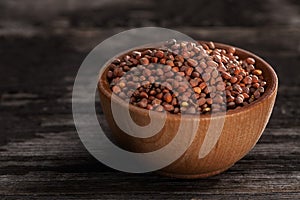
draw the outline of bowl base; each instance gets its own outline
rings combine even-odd
[[[219,174],[227,170],[233,166],[232,164],[231,166],[227,167],[217,170],[211,172],[196,174],[183,174],[171,173],[163,171],[157,171],[158,174],[165,176],[177,178],[184,179],[192,179],[205,178]]]

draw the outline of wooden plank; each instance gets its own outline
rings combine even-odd
[[[187,181],[161,177],[154,174],[128,174],[112,170],[95,161],[86,151],[81,144],[75,132],[45,133],[41,133],[35,138],[24,141],[13,141],[6,145],[1,147],[0,158],[0,194],[31,195],[45,195],[49,194],[65,196],[72,195],[87,195],[91,193],[98,195],[110,195],[114,197],[136,193],[136,197],[155,195],[165,193],[178,198],[182,196],[175,191],[181,191],[181,195],[198,195],[202,193],[213,196],[219,194],[238,194],[255,195],[275,192],[293,196],[299,192],[300,187],[299,184],[300,178],[299,174],[300,150],[298,143],[300,134],[299,129],[267,129],[259,142],[256,146],[247,156],[226,172],[217,176],[202,180]],[[210,190],[206,191],[207,186]],[[75,192],[72,188],[76,188]]]

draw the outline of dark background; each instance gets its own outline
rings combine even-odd
[[[22,1],[12,0],[1,0],[0,5],[0,193],[1,199],[54,199],[145,198],[216,199],[225,198],[276,199],[281,198],[300,199],[300,129],[300,94],[300,3],[296,0],[268,0],[264,1],[254,0],[244,1],[230,0],[220,1],[202,0],[198,1],[186,0],[151,0],[147,1],[129,0],[102,0],[98,1],[86,0],[45,0],[41,1],[27,0]],[[234,45],[256,53],[270,63],[277,72],[279,79],[279,87],[278,96],[270,122],[258,143],[250,153],[225,173],[202,180],[181,180],[158,176],[154,173],[146,174],[129,174],[115,171],[96,161],[85,149],[78,138],[72,118],[71,95],[74,78],[81,63],[89,51],[104,39],[121,31],[142,26],[158,26],[174,29],[200,40],[210,40]],[[100,119],[104,119],[100,110]]]

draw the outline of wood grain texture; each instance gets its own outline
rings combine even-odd
[[[25,20],[26,24],[23,28],[18,21],[12,21],[7,13],[14,13],[9,10],[1,13],[0,46],[0,193],[0,199],[64,199],[196,199],[300,199],[300,110],[299,106],[300,98],[300,45],[299,12],[299,2],[294,0],[282,1],[269,0],[246,4],[249,11],[239,15],[241,9],[245,8],[243,3],[224,2],[231,12],[219,10],[213,18],[210,9],[217,6],[212,2],[205,12],[200,12],[189,22],[190,17],[189,8],[176,19],[177,6],[168,6],[171,1],[164,1],[162,6],[158,9],[155,3],[137,3],[132,7],[126,1],[117,11],[121,14],[115,18],[112,14],[113,6],[104,7],[101,12],[97,9],[93,11],[76,11],[51,18],[44,21],[35,15],[33,21],[21,15],[19,20]],[[152,25],[171,27],[188,34],[196,39],[203,40],[211,40],[235,45],[253,52],[262,57],[273,66],[279,76],[279,90],[273,113],[266,129],[254,149],[225,173],[202,180],[180,180],[161,176],[154,173],[144,174],[127,174],[110,169],[97,161],[85,150],[78,137],[73,123],[71,107],[71,95],[74,78],[81,63],[88,51],[105,38],[131,26]],[[96,107],[99,112],[99,120],[105,130],[109,131],[97,100]],[[6,20],[16,22],[12,27]],[[167,11],[166,7],[170,7],[170,12],[159,12],[162,10]],[[167,22],[173,12],[175,17]],[[98,19],[103,19],[104,24],[99,23]],[[132,12],[125,12],[129,6]],[[157,10],[162,16],[150,10]],[[4,7],[1,1],[0,9]],[[191,3],[191,7],[198,7]],[[165,18],[160,21],[158,17]],[[111,27],[106,21],[111,22]]]

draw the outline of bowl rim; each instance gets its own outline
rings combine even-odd
[[[266,101],[273,93],[277,91],[278,85],[278,79],[276,73],[269,63],[268,63],[263,59],[255,54],[247,50],[227,44],[217,42],[213,42],[215,46],[219,48],[228,49],[228,47],[234,47],[238,56],[242,53],[249,57],[253,57],[257,61],[261,62],[261,67],[265,69],[269,72],[270,80],[272,81],[267,82],[267,86],[265,91],[263,95],[253,102],[245,106],[233,109],[226,110],[224,115],[224,112],[217,112],[212,115],[211,113],[201,114],[197,115],[193,114],[175,114],[166,112],[169,118],[175,118],[177,119],[182,117],[180,116],[184,116],[184,118],[195,118],[196,116],[200,116],[200,118],[208,120],[221,117],[225,117],[246,112],[258,106],[262,103]],[[142,49],[146,46],[152,44],[146,44],[141,47],[135,47],[129,50],[122,52],[114,57],[108,60],[105,64],[105,66],[102,74],[99,74],[98,83],[98,91],[106,96],[111,101],[112,92],[109,87],[108,80],[107,82],[106,75],[108,66],[114,58],[124,55],[129,52],[136,50]],[[136,106],[131,104],[126,103],[125,101],[116,95],[115,96],[116,98],[112,99],[123,106],[128,106],[129,110],[134,113],[137,112],[148,116],[149,110],[142,108]],[[154,111],[151,116],[155,116],[162,117],[163,113]],[[211,41],[206,41],[198,40],[197,42],[200,44],[207,44]]]

